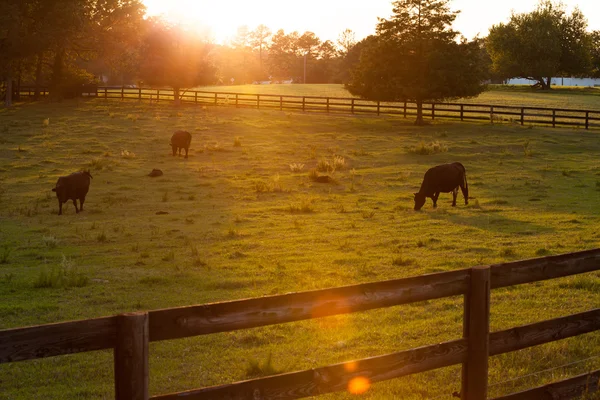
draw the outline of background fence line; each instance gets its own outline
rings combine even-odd
[[[263,108],[285,110],[299,110],[306,112],[365,114],[411,117],[416,117],[416,104],[409,102],[376,102],[355,98],[261,94],[191,90],[181,90],[179,100],[183,103],[192,103],[202,105],[217,105],[250,108]],[[444,102],[446,103],[423,103],[423,116],[427,118],[456,119],[463,121],[487,121],[491,123],[503,123],[547,125],[554,127],[575,127],[587,129],[600,128],[600,110],[587,110],[482,104]],[[80,95],[84,97],[95,97],[109,99],[136,99],[140,101],[174,101],[173,89],[126,88],[122,87],[97,87],[93,86],[81,91]],[[33,97],[35,88],[21,86],[19,94],[22,97]],[[47,89],[41,88],[40,95],[45,96],[49,93]]]
[[[150,397],[159,400],[175,399],[184,396],[188,399],[230,398],[292,399],[345,390],[353,378],[366,377],[372,383],[462,363],[461,399],[466,400],[482,400],[487,398],[487,368],[489,357],[600,330],[600,308],[495,332],[489,333],[490,293],[492,289],[600,270],[600,248],[561,255],[425,275],[415,277],[273,296],[125,314],[115,316],[4,330],[0,330],[0,363],[6,363],[110,348],[114,348],[115,394],[117,399],[148,400],[149,342],[229,331],[375,309],[458,295],[464,295],[463,337],[452,341],[343,363],[227,384]],[[571,399],[598,390],[598,370],[583,375],[498,399],[540,399],[540,393],[557,393],[556,399]]]

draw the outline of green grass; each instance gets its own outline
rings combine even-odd
[[[11,249],[0,269],[0,329],[307,290],[404,277],[599,247],[600,206],[598,194],[600,143],[597,131],[439,122],[421,128],[404,119],[293,113],[244,109],[184,106],[176,110],[169,104],[92,100],[17,105],[0,111],[0,249]],[[462,335],[462,298],[448,298],[405,306],[241,331],[150,344],[150,392],[157,394],[237,381],[270,370],[289,372],[456,339]],[[112,351],[100,352],[0,365],[1,399],[112,398]],[[595,308],[600,304],[599,272],[498,290],[492,293],[492,331]],[[600,367],[598,358],[517,380],[513,379],[600,354],[600,334],[594,333],[490,359],[490,396],[497,396]],[[472,199],[466,207],[461,196],[453,209],[450,194],[442,194],[434,210],[429,199],[422,212],[414,212],[412,198],[429,166],[458,160],[465,165]],[[373,385],[366,398],[434,398],[460,389],[460,368],[454,367]],[[88,167],[93,178],[83,213],[76,214],[72,204],[66,204],[60,217],[52,189],[58,177]],[[173,130],[188,129],[193,136],[189,158],[171,157],[169,142]],[[344,159],[328,184],[310,180],[309,174],[323,160],[333,163],[336,156]],[[440,142],[447,148],[442,152],[414,152],[422,144]],[[85,284],[65,284],[69,270]],[[165,174],[155,179],[146,175],[155,167]],[[323,398],[348,398],[343,393]]]

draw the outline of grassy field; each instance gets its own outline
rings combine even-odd
[[[281,293],[402,277],[600,247],[600,143],[597,132],[494,124],[435,123],[425,127],[413,127],[412,121],[392,118],[333,116],[258,110],[110,101],[98,100],[20,105],[0,111],[0,329]],[[388,309],[216,335],[150,344],[150,391],[157,394],[231,382],[271,372],[287,372],[402,350],[458,338],[462,335],[462,298],[450,298]],[[0,365],[0,399],[113,399],[112,351],[98,352]],[[491,358],[490,398],[600,367],[600,333],[596,333]],[[492,293],[492,331],[595,308],[600,304],[600,272],[498,290]],[[435,210],[429,201],[421,212],[413,211],[412,193],[417,191],[427,167],[456,160],[465,164],[472,201],[452,209],[449,194],[442,194]],[[453,367],[374,385],[364,398],[447,398],[460,387],[460,368]],[[58,177],[88,167],[93,177],[84,212],[77,214],[70,204],[59,217],[57,201],[51,190]],[[187,129],[194,135],[189,159],[170,156],[169,138],[174,129]],[[316,183],[308,177],[313,168],[334,178],[332,183]],[[165,174],[157,179],[145,176],[155,167]],[[345,393],[323,398],[350,398]]]

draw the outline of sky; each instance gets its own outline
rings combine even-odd
[[[334,42],[345,29],[351,29],[358,40],[374,33],[379,17],[388,18],[392,15],[392,0],[303,0],[299,1],[279,0],[141,0],[146,6],[148,15],[162,15],[172,22],[196,29],[201,32],[210,32],[210,36],[218,43],[223,43],[235,36],[238,26],[246,25],[251,30],[260,24],[264,24],[274,32],[281,28],[287,33],[297,31],[301,34],[306,31],[314,32],[321,41],[330,40]],[[454,24],[454,28],[470,40],[477,35],[481,37],[487,36],[489,27],[500,22],[507,22],[512,12],[518,13],[529,12],[535,9],[538,0],[450,0],[451,10],[462,10]],[[600,0],[562,0],[569,14],[577,5],[587,18],[589,30],[600,30]]]

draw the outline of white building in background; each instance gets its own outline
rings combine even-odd
[[[583,78],[561,77],[553,77],[551,81],[552,86],[570,86],[593,87],[600,87],[600,79],[596,78]],[[532,85],[536,83],[536,81],[523,78],[513,78],[507,80],[505,84],[516,85]]]

